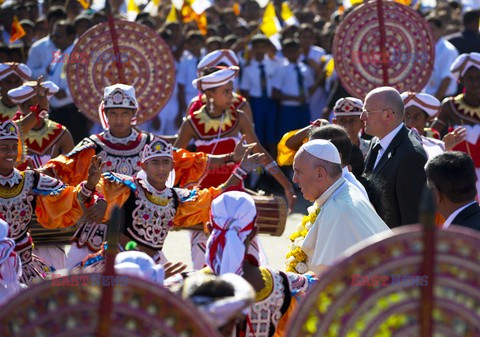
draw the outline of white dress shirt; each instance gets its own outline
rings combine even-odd
[[[308,89],[314,84],[313,74],[310,68],[302,62],[292,63],[288,62],[288,60],[285,60],[282,66],[278,67],[273,78],[273,83],[272,87],[280,91],[285,95],[296,96],[300,96],[300,89],[298,83],[297,76],[297,72],[295,66],[298,64],[303,80],[304,95],[308,98]],[[282,105],[289,106],[301,106],[300,102],[291,100],[282,100]]]
[[[378,152],[374,167],[372,168],[375,168],[378,163],[388,147],[398,133],[404,125],[402,122],[400,125],[393,130],[380,140],[381,149]]]
[[[251,60],[248,65],[245,66],[242,71],[242,76],[240,85],[240,89],[248,92],[250,96],[258,98],[262,97],[262,90],[260,68],[260,64],[263,64],[266,78],[267,93],[268,97],[271,97],[272,83],[275,73],[278,68],[277,64],[268,58],[264,58],[264,59],[261,63],[256,60]]]
[[[447,229],[452,223],[452,222],[459,213],[470,206],[476,203],[478,201],[473,201],[459,208],[449,215],[449,216],[446,220],[442,228],[445,229]]]
[[[450,78],[450,83],[445,92],[445,96],[450,96],[455,94],[457,90],[457,83],[450,70],[451,65],[459,55],[457,48],[443,37],[437,41],[435,48],[435,55],[433,72],[424,90],[427,93],[435,96],[444,78]]]
[[[58,86],[60,90],[64,90],[67,96],[61,99],[54,96],[50,97],[50,106],[53,108],[60,108],[73,103],[73,100],[69,88],[67,80],[66,67],[68,62],[68,58],[71,54],[74,44],[65,49],[63,53],[64,57],[59,58],[51,62],[48,69],[49,71],[47,75],[46,79],[52,81]]]
[[[28,57],[26,65],[32,70],[32,78],[36,80],[40,75],[47,76],[47,68],[51,62],[53,58],[53,54],[58,50],[50,38],[50,36],[46,36],[32,44],[30,48]]]

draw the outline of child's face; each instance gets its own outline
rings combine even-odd
[[[404,120],[407,127],[411,128],[415,128],[421,133],[419,134],[423,134],[424,129],[426,126],[427,121],[429,120],[429,116],[421,109],[419,107],[413,106],[409,106],[409,107],[405,109],[405,120]]]
[[[200,54],[201,50],[202,49],[204,44],[202,39],[194,38],[188,41],[188,47],[189,49],[192,53],[197,55]]]
[[[291,63],[295,63],[297,62],[300,55],[300,50],[298,47],[294,46],[290,46],[290,47],[283,48],[283,54],[287,60]]]
[[[267,51],[267,44],[263,42],[257,42],[252,45],[252,54],[258,59],[263,59],[264,56]]]
[[[350,116],[338,116],[334,119],[334,123],[341,126],[345,128],[349,137],[352,141],[357,139],[360,132],[364,125],[365,124],[361,121],[360,116],[356,115],[352,115]]]
[[[461,80],[461,82],[465,88],[466,92],[469,94],[480,96],[480,69],[479,69],[475,67],[470,67],[465,73]]]

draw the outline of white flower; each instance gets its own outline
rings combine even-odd
[[[308,222],[305,226],[307,230],[311,230],[309,229],[314,225],[310,222]]]
[[[302,262],[298,262],[296,266],[295,265],[295,269],[296,269],[298,273],[303,274],[307,272],[308,271],[308,267],[307,267],[306,263]]]
[[[293,244],[294,244],[299,247],[301,247],[303,245],[304,239],[303,237],[299,237],[295,239]]]
[[[313,205],[307,208],[308,215],[309,214],[311,214],[315,212],[316,211],[316,207]]]
[[[296,226],[296,230],[299,232],[301,232],[304,228],[304,226],[300,223]]]
[[[289,247],[289,250],[292,251],[296,249],[297,247],[297,246],[293,241]]]
[[[286,264],[288,265],[293,262],[295,261],[295,257],[294,256],[290,256],[287,260],[286,258]]]

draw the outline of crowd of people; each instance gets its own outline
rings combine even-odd
[[[81,34],[113,15],[117,20],[131,15],[131,7],[120,1],[111,1],[109,10],[97,9],[97,0],[86,10],[75,0],[5,1],[0,5],[0,26],[3,43],[0,49],[0,218],[0,303],[8,305],[7,299],[58,270],[73,272],[102,271],[105,266],[105,248],[112,211],[122,207],[126,224],[118,238],[117,272],[140,276],[172,290],[202,308],[224,336],[281,336],[299,300],[312,284],[350,248],[368,238],[401,226],[418,223],[422,196],[430,188],[437,206],[437,227],[446,228],[453,224],[480,230],[480,208],[477,195],[480,185],[480,13],[455,1],[439,2],[435,8],[416,7],[431,28],[436,50],[433,72],[423,92],[400,92],[388,85],[371,90],[363,99],[351,97],[343,87],[335,71],[331,48],[336,28],[353,7],[330,0],[288,1],[296,22],[291,24],[279,16],[279,41],[262,34],[262,9],[256,0],[237,2],[219,0],[205,10],[206,26],[185,19],[172,3],[160,3],[157,8],[137,6],[135,21],[157,31],[170,48],[175,61],[176,79],[172,97],[153,119],[137,126],[136,115],[139,108],[137,88],[125,82],[106,86],[98,110],[100,123],[92,123],[79,111],[70,92],[65,72],[68,58]],[[261,187],[284,195],[291,213],[300,194],[311,206],[300,211],[307,214],[291,235],[283,271],[271,268],[260,241],[255,198],[245,187]],[[200,224],[203,230],[190,230],[193,271],[186,272],[183,263],[163,254],[162,249],[171,227],[189,227]],[[75,228],[68,251],[61,242],[35,246],[29,229],[36,222],[46,229]],[[15,16],[26,35],[13,41],[10,28]],[[283,5],[276,1],[272,4],[279,14]]]

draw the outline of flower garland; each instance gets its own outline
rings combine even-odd
[[[306,263],[307,255],[302,251],[301,247],[311,227],[313,226],[320,211],[320,208],[315,202],[312,206],[308,207],[308,215],[303,216],[301,223],[297,227],[297,231],[293,233],[289,237],[292,243],[289,247],[289,251],[286,256],[286,272],[292,272],[302,274],[307,272],[308,268]]]

